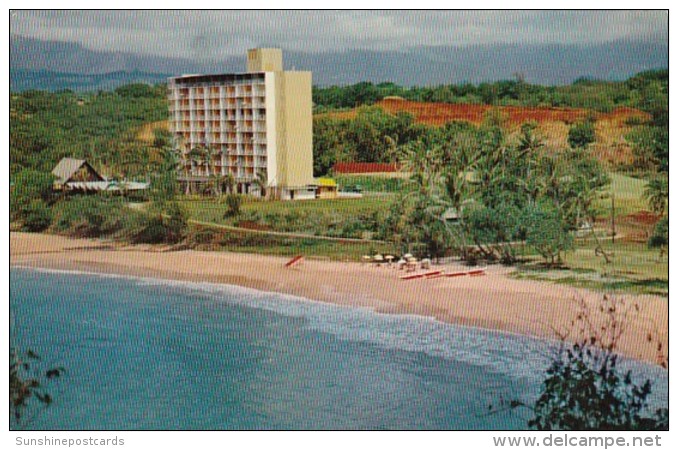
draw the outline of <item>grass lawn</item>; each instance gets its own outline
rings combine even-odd
[[[363,255],[373,255],[377,253],[387,254],[393,252],[393,245],[368,242],[342,241],[332,241],[310,238],[287,237],[258,233],[250,231],[236,231],[224,230],[196,225],[192,225],[189,238],[193,243],[195,248],[201,250],[223,250],[238,252],[262,254],[291,257],[300,254],[313,259],[344,261],[360,261]]]
[[[236,218],[224,217],[226,206],[212,199],[199,198],[195,199],[186,198],[180,201],[193,220],[253,229],[254,231],[243,230],[239,231],[211,229],[201,226],[192,226],[197,248],[286,256],[303,255],[313,258],[346,261],[359,261],[361,256],[390,253],[394,251],[393,245],[375,242],[332,241],[307,237],[291,237],[265,234],[266,231],[297,233],[338,238],[368,239],[373,237],[374,231],[379,225],[379,217],[386,212],[393,196],[387,195],[373,196],[367,195],[362,198],[352,199],[327,199],[308,201],[264,201],[249,199],[241,205],[241,214]]]
[[[191,219],[206,222],[272,231],[302,233],[306,234],[359,239],[371,237],[377,230],[383,216],[387,211],[394,196],[387,194],[381,195],[367,195],[361,198],[341,199],[322,199],[306,201],[265,201],[248,199],[243,202],[240,215],[236,217],[223,217],[227,207],[217,200],[207,199],[185,199],[180,202],[187,210]]]
[[[652,294],[668,296],[668,258],[660,255],[658,249],[649,249],[645,242],[632,242],[630,238],[634,235],[639,235],[639,231],[649,231],[652,226],[635,223],[624,216],[648,210],[647,200],[643,197],[646,181],[619,174],[610,173],[611,182],[607,194],[614,194],[617,223],[617,232],[621,237],[614,243],[608,238],[600,241],[603,251],[611,255],[611,263],[606,263],[604,257],[595,254],[596,244],[593,239],[577,239],[576,249],[564,254],[565,269],[549,270],[540,265],[538,256],[528,258],[529,262],[523,265],[514,273],[514,277],[545,280],[614,293],[622,292]],[[611,212],[611,201],[609,197],[599,200],[599,205],[602,219],[609,219]],[[599,230],[599,235],[605,235],[609,230]]]
[[[596,205],[602,217],[606,218],[611,215],[611,200],[610,195],[614,193],[615,205],[615,214],[619,217],[643,210],[648,210],[647,200],[643,196],[647,181],[620,174],[612,173],[609,174],[611,182],[605,193],[606,197],[599,200]]]
[[[603,248],[611,257],[610,263],[606,263],[603,256],[596,256],[594,242],[578,242],[576,249],[564,254],[564,267],[560,269],[548,269],[543,266],[539,257],[533,256],[527,258],[527,263],[519,265],[517,270],[513,273],[513,277],[548,281],[592,289],[615,294],[623,293],[650,294],[668,296],[668,260],[666,256],[660,257],[658,250],[650,250],[645,243],[619,242],[613,245],[609,240],[603,242]]]

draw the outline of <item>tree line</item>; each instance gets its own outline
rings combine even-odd
[[[664,83],[668,84],[668,69],[660,69],[642,72],[624,81],[609,81],[581,78],[569,85],[559,86],[545,86],[527,83],[519,74],[512,80],[504,80],[475,84],[467,83],[432,86],[421,86],[405,87],[389,82],[374,84],[370,82],[362,82],[346,86],[314,86],[313,91],[313,100],[318,112],[334,109],[349,108],[373,104],[389,96],[395,96],[414,101],[468,104],[481,104],[503,106],[538,106],[583,108],[607,113],[617,106],[635,106],[646,89],[657,89]]]

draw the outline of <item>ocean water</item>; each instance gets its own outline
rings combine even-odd
[[[343,307],[232,286],[224,286],[15,268],[10,271],[11,335],[17,348],[30,348],[43,357],[42,367],[64,366],[64,377],[48,385],[55,402],[29,422],[29,429],[116,429],[208,430],[249,429],[428,429],[525,429],[527,413],[509,412],[489,413],[489,405],[499,406],[501,399],[535,399],[553,343],[519,336],[445,324],[427,318],[379,314],[367,309]],[[653,405],[667,405],[668,379],[665,371],[639,362],[625,361],[637,376],[654,380]]]

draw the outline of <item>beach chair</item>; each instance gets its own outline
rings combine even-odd
[[[375,262],[376,267],[380,267],[381,265],[384,261],[384,259],[383,255],[379,254],[378,254],[373,257],[374,264]]]
[[[406,271],[409,272],[416,271],[417,267],[417,259],[414,257],[408,257],[407,260],[406,267]]]

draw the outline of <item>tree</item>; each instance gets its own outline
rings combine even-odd
[[[418,192],[410,195],[411,205],[409,215],[408,226],[411,236],[411,241],[424,245],[424,252],[413,249],[414,253],[418,253],[419,255],[437,259],[444,256],[447,250],[451,245],[449,232],[445,226],[443,215],[447,206],[435,196],[431,196]]]
[[[451,246],[449,229],[448,231],[442,217],[446,206],[434,198],[417,191],[398,196],[393,202],[389,211],[382,223],[380,232],[383,237],[391,241],[404,253],[411,252],[423,257],[441,258]]]
[[[225,197],[226,211],[224,214],[224,217],[234,217],[240,215],[240,209],[242,201],[242,197],[238,194],[234,193],[230,193]]]
[[[668,174],[661,174],[650,180],[645,189],[644,195],[647,200],[652,211],[660,216],[664,216],[668,206],[669,187]]]
[[[653,233],[648,242],[649,247],[654,248],[660,248],[660,255],[664,255],[668,252],[669,236],[669,226],[668,217],[663,217],[655,226]]]
[[[332,167],[341,157],[344,139],[342,139],[343,131],[345,127],[341,121],[327,117],[323,117],[313,121],[313,172],[314,176],[325,176]]]
[[[668,430],[668,409],[657,410],[652,416],[644,416],[649,394],[651,393],[651,382],[647,380],[639,385],[633,382],[630,371],[621,374],[618,368],[618,355],[594,348],[589,344],[576,344],[571,347],[565,346],[548,369],[543,391],[534,406],[534,416],[529,422],[529,426],[541,430],[604,430],[608,431],[653,430]]]
[[[154,202],[161,203],[169,202],[174,200],[178,191],[177,171],[181,164],[177,159],[177,154],[167,147],[162,150],[163,159],[157,171],[154,175],[150,186],[151,198]]]
[[[346,98],[343,102],[345,106],[351,106],[353,107],[365,104],[371,104],[379,99],[379,94],[373,84],[369,82],[360,82],[356,84],[348,87]]]
[[[54,194],[53,190],[55,178],[52,174],[45,173],[30,169],[25,169],[15,175],[12,182],[12,188],[10,194],[10,209],[11,213],[21,213],[21,208],[27,205],[30,201],[39,199],[45,202],[52,202]]]
[[[253,181],[254,184],[260,193],[261,197],[265,198],[267,196],[267,192],[268,182],[266,172],[263,170],[259,170],[256,175]]]
[[[660,219],[656,225],[648,242],[649,248],[660,248],[660,255],[664,255],[668,250],[669,236],[668,216],[666,214],[668,206],[669,186],[668,177],[668,173],[660,173],[650,180],[645,190],[644,194],[649,203],[651,210],[660,216]]]
[[[235,176],[229,172],[224,175],[222,175],[220,179],[221,191],[223,194],[224,192],[232,194],[236,184]]]
[[[126,208],[122,199],[118,197],[105,196],[100,194],[92,195],[72,195],[55,205],[55,218],[53,227],[55,231],[77,237],[101,237],[115,233],[121,229],[129,217],[130,211]]]
[[[361,162],[381,162],[386,146],[378,130],[370,119],[370,117],[365,115],[364,111],[359,111],[355,119],[349,122],[345,137],[351,148],[351,154],[354,155],[354,160]]]
[[[578,229],[583,220],[589,220],[592,224],[592,218],[595,214],[594,205],[603,188],[609,184],[610,180],[599,162],[583,149],[573,149],[556,154],[542,155],[538,160],[537,174],[534,178],[536,193],[534,200],[546,199],[558,210],[570,230]]]
[[[10,167],[12,176],[24,168],[49,172],[63,156],[85,157],[91,161],[97,159],[97,164],[109,170],[114,169],[121,136],[127,141],[144,145],[143,139],[138,136],[138,128],[146,123],[164,120],[167,114],[166,95],[160,88],[146,86],[128,89],[122,88],[119,93],[105,92],[98,93],[46,92],[29,92],[13,93],[10,103],[12,114],[12,126],[10,130]],[[132,151],[143,150],[140,146],[131,146]]]
[[[486,259],[491,261],[498,260],[505,264],[513,264],[516,260],[514,241],[522,239],[521,212],[515,205],[505,204],[490,208],[480,205],[469,209],[464,215],[464,229],[469,239]]]
[[[587,119],[587,120],[574,124],[570,129],[568,133],[568,143],[571,148],[585,148],[596,140],[594,124],[593,120]]]
[[[188,225],[188,219],[186,211],[176,202],[168,202],[163,209],[164,241],[166,243],[176,243],[181,241],[185,236]]]
[[[10,221],[20,221],[23,227],[28,231],[35,232],[42,231],[48,227],[51,223],[52,215],[49,206],[53,199],[53,190],[54,176],[51,174],[47,174],[30,169],[24,169],[15,176],[10,195]]]
[[[171,148],[172,144],[173,136],[168,130],[161,128],[155,128],[153,131],[153,147],[159,150],[163,150],[167,148]]]
[[[116,89],[115,88],[115,93],[123,97],[135,98],[155,98],[157,94],[153,86],[147,84],[141,83],[135,83],[122,86]]]
[[[533,205],[526,208],[523,214],[523,226],[527,244],[534,248],[547,262],[548,266],[553,266],[561,260],[561,253],[571,248],[573,244],[573,239],[571,234],[567,230],[567,226],[557,209],[548,204],[543,203]]]
[[[656,137],[656,128],[648,126],[639,126],[632,129],[625,137],[631,145],[633,156],[633,167],[642,170],[649,170],[655,168],[658,162],[655,157],[655,153],[659,147],[659,143]]]

